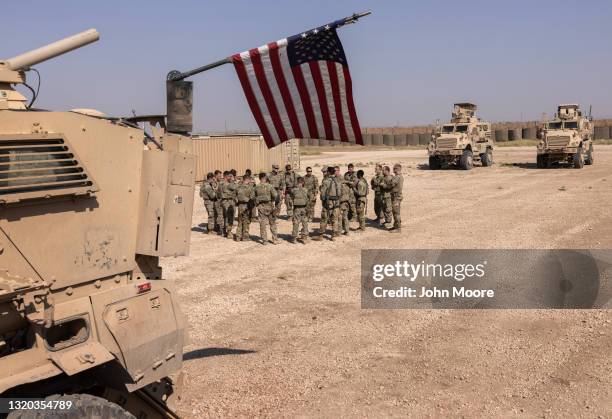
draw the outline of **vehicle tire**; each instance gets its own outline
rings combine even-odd
[[[592,165],[594,160],[594,156],[593,145],[591,144],[587,153],[587,155],[584,162],[585,165]]]
[[[429,166],[430,170],[439,170],[441,167],[441,163],[439,158],[434,156],[430,156],[429,159]]]
[[[541,155],[537,155],[537,168],[543,169],[548,167],[546,159],[546,157],[547,156],[539,154]]]
[[[472,169],[473,165],[473,154],[471,150],[464,150],[462,155],[461,155],[459,164],[460,168],[464,170],[468,170]]]
[[[16,410],[8,414],[7,419],[41,419],[49,417],[67,418],[70,417],[90,419],[96,418],[97,419],[135,419],[135,416],[121,408],[120,406],[105,399],[87,394],[74,394],[70,395],[53,395],[44,399],[47,401],[59,401],[72,402],[72,407],[67,410]]]
[[[492,150],[490,149],[486,149],[488,150],[484,153],[480,155],[481,161],[483,167],[488,167],[492,165],[493,163]]]
[[[574,168],[580,169],[583,168],[585,162],[584,161],[584,154],[582,148],[580,147],[575,154],[573,158],[573,164]]]

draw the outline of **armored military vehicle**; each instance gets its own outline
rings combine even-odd
[[[475,162],[480,162],[482,166],[491,166],[493,162],[493,141],[491,137],[491,125],[475,116],[477,106],[470,103],[455,103],[450,123],[436,128],[428,147],[429,165],[433,171],[452,164],[458,164],[461,169],[470,170]]]
[[[15,399],[9,418],[51,416],[67,412],[72,417],[176,417],[168,405],[177,394],[185,337],[185,321],[177,303],[173,281],[164,278],[158,258],[188,254],[194,190],[195,164],[190,136],[183,135],[190,127],[182,123],[184,114],[191,111],[189,91],[169,87],[169,113],[179,109],[172,128],[164,117],[123,119],[106,117],[100,112],[84,109],[66,112],[36,110],[14,86],[24,85],[31,66],[99,39],[99,34],[92,29],[0,63],[0,397]],[[44,399],[33,402],[19,402],[24,397]],[[148,123],[146,131],[140,124]]]
[[[581,168],[585,165],[592,165],[594,160],[593,139],[593,125],[591,116],[583,116],[579,104],[559,104],[554,120],[546,123],[542,132],[542,137],[537,147],[537,168],[549,168],[553,163],[568,162],[576,168]]]

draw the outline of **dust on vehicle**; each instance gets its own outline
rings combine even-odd
[[[475,116],[477,105],[469,103],[455,103],[450,123],[437,127],[428,146],[429,166],[433,171],[450,165],[458,165],[461,169],[470,170],[476,162],[484,166],[491,166],[493,162],[493,149],[494,143],[491,137],[491,124]]]
[[[166,117],[110,118],[90,108],[63,112],[35,110],[13,85],[24,85],[33,65],[98,40],[99,33],[92,29],[0,63],[0,397],[35,397],[57,402],[54,406],[70,406],[73,417],[176,417],[169,406],[178,393],[187,325],[176,301],[173,281],[164,278],[158,258],[188,254],[195,172],[191,138],[166,126]],[[30,417],[31,412],[15,410],[8,417]]]
[[[566,162],[577,168],[593,164],[594,159],[593,140],[593,134],[594,130],[591,116],[583,116],[579,104],[564,104],[558,106],[557,112],[553,120],[545,124],[542,133],[542,137],[537,147],[537,168],[547,168],[555,163]]]

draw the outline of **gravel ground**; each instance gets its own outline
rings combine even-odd
[[[303,158],[301,167],[326,164],[354,162],[372,176],[375,161],[404,164],[403,232],[395,235],[372,227],[339,240],[263,247],[255,242],[238,242],[202,234],[197,225],[207,219],[201,201],[197,198],[190,256],[163,260],[165,275],[176,280],[182,308],[189,321],[191,341],[185,349],[185,389],[177,410],[186,417],[251,416],[287,417],[302,416],[411,416],[612,417],[612,310],[361,310],[360,305],[360,250],[370,248],[612,248],[612,146],[597,146],[595,164],[579,170],[568,168],[536,170],[534,148],[504,148],[496,150],[494,167],[469,170],[427,171],[425,151],[418,150],[329,152]],[[289,221],[281,220],[279,230],[284,239],[290,234]],[[251,224],[251,235],[258,236],[258,224]]]

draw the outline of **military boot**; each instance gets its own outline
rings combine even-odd
[[[323,234],[321,233],[316,234],[313,238],[312,237],[313,241],[321,241],[323,238]]]

